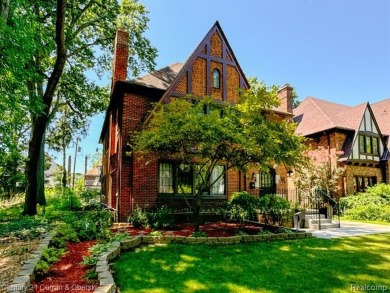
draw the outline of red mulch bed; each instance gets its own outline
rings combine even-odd
[[[94,291],[98,286],[98,282],[87,282],[83,277],[87,272],[89,268],[79,263],[83,261],[82,256],[88,256],[89,254],[88,248],[94,245],[97,241],[83,241],[85,242],[73,243],[69,243],[67,246],[67,253],[62,257],[60,261],[54,264],[51,268],[48,275],[42,281],[34,281],[32,284],[33,292],[66,292],[89,293]]]
[[[236,235],[240,231],[244,232],[251,235],[256,234],[263,229],[257,226],[251,225],[247,225],[241,226],[236,223],[216,222],[214,223],[209,223],[200,226],[200,230],[206,233],[208,237],[227,237]],[[132,236],[143,235],[147,235],[151,233],[154,229],[136,228],[128,224],[115,224],[111,230],[114,232],[118,232],[127,233]],[[190,236],[194,231],[193,225],[189,224],[181,224],[174,227],[165,229],[160,231],[163,235],[186,236]]]
[[[80,264],[82,261],[82,256],[89,256],[88,248],[94,245],[97,241],[85,241],[77,243],[69,243],[67,246],[67,251],[66,255],[62,257],[60,261],[56,263],[52,266],[48,275],[42,280],[34,281],[32,284],[33,292],[39,293],[46,292],[66,292],[89,293],[94,291],[98,286],[98,282],[87,282],[83,277],[89,269],[85,266]],[[204,232],[210,237],[225,237],[237,235],[238,231],[242,231],[248,234],[257,234],[262,228],[256,226],[250,225],[241,226],[235,223],[215,222],[217,223],[209,223],[200,226],[200,230]],[[112,229],[113,232],[126,232],[133,236],[140,235],[147,235],[153,231],[153,229],[147,229],[135,228],[128,224],[115,224]],[[168,229],[160,230],[163,235],[188,236],[193,233],[194,227],[190,224],[182,224]]]

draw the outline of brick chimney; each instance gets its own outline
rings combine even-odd
[[[289,84],[285,84],[283,87],[278,90],[278,97],[280,101],[280,105],[278,108],[278,110],[283,111],[281,112],[293,113],[293,86],[292,88]]]
[[[127,70],[129,51],[129,45],[128,47],[129,39],[129,33],[121,28],[117,30],[115,39],[114,48],[113,70],[112,85],[113,86],[117,80],[126,80],[127,76]]]

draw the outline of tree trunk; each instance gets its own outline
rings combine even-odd
[[[196,202],[195,201],[193,209],[194,221],[194,230],[195,232],[199,232],[200,228],[201,219],[200,218],[200,205]]]
[[[63,155],[63,168],[62,185],[64,189],[66,186],[67,180],[66,163],[66,147],[63,143],[62,149]]]
[[[1,18],[4,22],[6,24],[8,20],[9,10],[10,4],[10,0],[0,0],[1,17]]]
[[[38,165],[37,180],[37,203],[42,206],[46,206],[45,191],[45,186],[44,182],[45,176],[45,150],[44,152],[45,146],[45,134],[43,134],[40,150]],[[46,127],[45,130],[46,132]]]
[[[44,133],[46,128],[47,120],[47,116],[43,113],[34,121],[34,125],[31,139],[29,143],[28,156],[26,167],[26,183],[25,205],[23,213],[25,215],[35,215],[37,212],[37,207],[38,179],[37,173],[39,164],[39,159],[41,148],[42,141]]]
[[[26,178],[27,182],[25,198],[25,205],[23,213],[25,215],[35,215],[37,212],[37,196],[38,186],[37,176],[39,157],[44,134],[47,126],[49,114],[53,99],[53,97],[64,68],[66,60],[65,33],[66,0],[57,0],[56,23],[56,34],[55,39],[57,48],[56,59],[52,73],[48,80],[45,92],[42,98],[45,107],[43,112],[34,119],[33,129],[31,139],[29,143],[28,157],[26,165]]]

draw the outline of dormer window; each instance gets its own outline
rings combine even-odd
[[[220,71],[218,69],[214,69],[213,72],[213,87],[219,89],[220,89]]]
[[[359,135],[359,150],[361,154],[368,154],[375,155],[379,155],[379,141],[378,137],[367,135]]]

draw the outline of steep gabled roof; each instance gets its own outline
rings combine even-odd
[[[178,92],[177,90],[178,86],[184,82],[184,86],[187,94],[193,94],[191,75],[194,64],[199,58],[208,63],[207,68],[210,69],[209,64],[215,60],[223,63],[222,68],[222,76],[224,76],[223,80],[225,83],[229,73],[227,70],[227,65],[231,66],[235,68],[239,79],[239,87],[249,89],[249,84],[247,79],[241,68],[227,39],[218,21],[216,22],[183,65],[178,73],[172,81],[159,101],[159,104],[169,102],[171,97],[184,96],[183,92]],[[217,34],[221,41],[221,55],[218,59],[211,55],[211,39]],[[206,91],[203,95],[212,95],[209,88],[210,70],[206,70],[205,74],[206,76]],[[222,94],[222,100],[228,100],[227,88],[226,86],[222,86],[223,93]],[[149,121],[153,113],[151,113],[146,119],[143,124],[144,125]],[[154,109],[158,109],[157,105]]]
[[[165,102],[166,99],[168,99],[177,86],[181,80],[187,73],[191,68],[196,59],[200,56],[205,57],[211,57],[209,56],[203,56],[210,54],[204,53],[205,47],[210,47],[210,40],[215,32],[219,34],[222,39],[223,50],[222,55],[226,54],[227,58],[232,59],[231,60],[231,63],[235,65],[238,70],[240,76],[241,84],[244,88],[249,88],[249,84],[242,70],[226,37],[218,21],[216,21],[209,31],[193,52],[183,65],[180,71],[175,79],[171,84],[164,95],[159,102]],[[222,59],[227,59],[223,57],[222,57]]]
[[[176,63],[145,75],[137,78],[129,82],[138,84],[146,87],[159,89],[163,90],[167,90],[168,88],[175,79],[177,75],[183,67],[183,63],[177,62]]]
[[[296,133],[306,136],[335,128],[349,130],[358,130],[361,121],[367,106],[367,102],[354,107],[350,107],[345,105],[334,103],[311,97],[307,97],[294,111],[294,121],[299,122]]]
[[[380,128],[383,135],[390,135],[390,98],[389,98],[382,101],[375,103],[371,104],[371,107],[374,114],[377,122]]]

